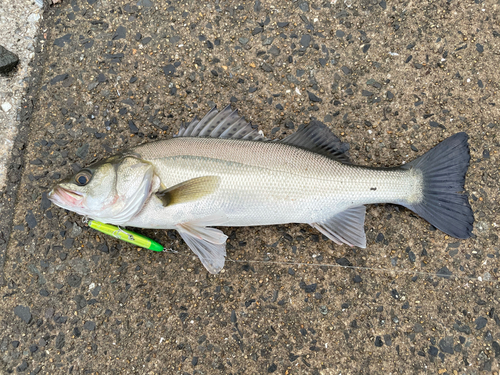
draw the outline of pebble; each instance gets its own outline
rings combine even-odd
[[[29,228],[32,229],[36,227],[37,223],[37,221],[32,211],[33,210],[28,210],[28,212],[25,217],[25,219],[27,223]]]
[[[19,305],[15,307],[14,310],[15,315],[22,319],[26,324],[29,324],[31,322],[32,316],[30,310],[30,308],[26,306]]]
[[[18,371],[16,372],[24,372],[28,367],[28,365],[26,361],[24,359],[21,364],[21,365],[18,366],[16,370]]]
[[[72,238],[66,238],[63,242],[64,247],[67,249],[68,249],[72,248],[74,243],[74,239]]]
[[[254,36],[258,34],[263,32],[264,29],[261,27],[255,27],[252,32],[253,37]]]
[[[91,321],[86,321],[84,324],[84,329],[88,330],[89,331],[93,331],[95,330],[96,326],[95,322]]]
[[[307,91],[309,99],[312,102],[316,102],[321,103],[322,101],[322,99],[318,97],[313,93],[309,91]]]
[[[72,34],[67,34],[62,37],[55,39],[54,44],[56,46],[58,46],[62,48],[67,43],[71,40]]]
[[[375,241],[378,243],[383,242],[385,237],[384,237],[383,233],[378,233],[378,234]]]
[[[65,335],[63,332],[59,332],[58,337],[57,335],[55,345],[56,349],[61,350],[65,345]]]
[[[303,288],[306,293],[312,293],[316,291],[317,285],[316,283],[313,283],[309,285],[304,285],[304,287]]]
[[[75,223],[73,223],[72,227],[69,233],[69,237],[75,238],[81,234],[82,232],[82,228],[80,227]]]
[[[459,325],[458,323],[454,323],[456,324],[453,324],[453,327],[456,331],[467,334],[471,334],[471,329],[467,324]]]
[[[150,8],[154,6],[154,3],[150,0],[138,0],[137,5],[138,6],[140,6]]]
[[[79,276],[75,274],[71,274],[67,276],[66,281],[70,287],[78,288],[81,284],[82,278]]]
[[[8,112],[12,107],[12,105],[8,102],[4,102],[1,106],[1,107],[4,112]]]
[[[267,45],[271,45],[274,39],[273,37],[268,37],[270,38],[266,38],[263,42],[262,44],[263,46]]]
[[[280,49],[277,47],[273,45],[269,50],[269,53],[274,56],[278,56],[280,53]]]
[[[453,276],[453,274],[447,267],[443,267],[437,271],[437,276],[449,279],[452,274]]]
[[[85,144],[78,148],[75,154],[79,157],[79,158],[84,159],[88,153],[89,149],[89,145],[90,144],[86,143]]]
[[[487,323],[487,319],[484,317],[480,317],[476,318],[476,319],[474,323],[476,324],[475,330],[479,330],[485,327]]]
[[[172,76],[175,72],[176,71],[176,67],[174,65],[170,64],[168,65],[167,65],[162,68],[166,76]]]
[[[309,47],[311,40],[312,40],[311,35],[307,34],[304,34],[301,38],[300,42],[301,46],[305,48]]]
[[[346,75],[350,75],[352,74],[352,70],[346,66],[342,66],[341,68],[342,72]]]
[[[440,340],[439,345],[440,350],[445,353],[452,354],[454,354],[453,343],[454,340],[452,336],[448,336]]]
[[[273,363],[273,364],[269,366],[267,370],[269,374],[270,373],[274,373],[277,369],[277,365]]]
[[[261,67],[262,70],[266,72],[271,72],[273,71],[272,67],[268,64],[267,63],[263,63]]]
[[[139,130],[135,124],[132,120],[129,120],[128,123],[129,129],[132,134],[138,134]]]
[[[387,346],[392,346],[392,339],[390,334],[385,334],[384,337],[384,341]]]
[[[336,261],[336,263],[340,265],[345,267],[349,267],[353,265],[352,264],[347,258],[337,258]]]
[[[445,130],[446,128],[445,126],[435,121],[430,121],[429,124],[431,127],[437,127],[442,129]]]
[[[124,39],[126,38],[126,33],[127,31],[125,27],[121,26],[119,26],[116,31],[112,38],[113,40]]]
[[[300,9],[304,12],[309,12],[310,8],[309,7],[309,3],[306,1],[301,1],[298,6],[299,6]]]
[[[6,74],[10,73],[18,64],[19,62],[19,57],[14,53],[8,50],[2,46],[0,44],[0,73],[2,74]]]

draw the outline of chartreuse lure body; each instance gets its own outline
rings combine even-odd
[[[124,229],[118,227],[110,224],[105,224],[95,220],[89,220],[88,224],[90,227],[103,233],[124,241],[135,245],[144,248],[154,251],[159,252],[163,251],[164,247],[155,241],[137,233]]]

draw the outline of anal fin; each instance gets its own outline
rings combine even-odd
[[[336,243],[341,244],[345,243],[350,246],[356,246],[362,248],[366,248],[366,237],[364,229],[365,211],[366,211],[365,206],[354,206],[337,214],[328,220],[323,222],[311,223],[310,225],[316,229]]]

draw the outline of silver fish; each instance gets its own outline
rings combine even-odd
[[[448,138],[422,156],[407,164],[393,168],[371,168],[350,164],[339,140],[324,124],[314,122],[282,140],[270,142],[228,106],[219,113],[215,107],[201,121],[197,119],[182,127],[175,138],[144,144],[85,168],[55,186],[49,194],[49,199],[58,206],[105,223],[143,228],[176,229],[210,273],[218,273],[224,266],[227,235],[212,226],[249,226],[294,223],[307,223],[338,244],[366,247],[364,224],[365,204],[392,203],[407,207],[439,229],[456,238],[471,237],[474,217],[466,195],[462,193],[470,158],[467,133],[458,133]]]

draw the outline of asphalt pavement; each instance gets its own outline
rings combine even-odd
[[[389,1],[246,1],[64,0],[45,9],[35,42],[33,67],[22,103],[15,109],[20,121],[7,164],[6,184],[0,191],[1,318],[0,373],[53,374],[412,374],[421,373],[460,374],[499,373],[500,344],[500,285],[498,229],[500,33],[498,1],[393,2]],[[473,237],[463,241],[445,235],[408,210],[394,205],[369,205],[366,218],[367,249],[336,245],[309,226],[296,224],[246,228],[223,228],[229,237],[227,265],[219,275],[209,275],[175,231],[139,230],[176,252],[153,253],[91,230],[78,215],[52,205],[46,195],[55,182],[91,163],[141,143],[173,137],[183,122],[202,116],[216,104],[220,109],[229,103],[270,138],[283,138],[314,119],[322,122],[350,146],[349,155],[355,164],[390,168],[412,160],[456,132],[468,132],[472,159],[465,188],[476,218]]]

